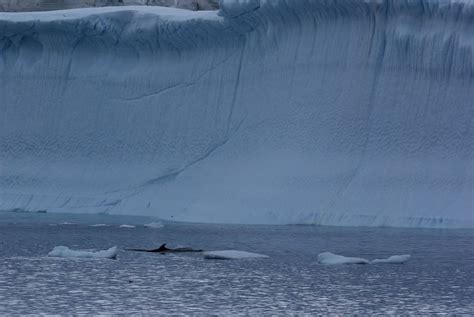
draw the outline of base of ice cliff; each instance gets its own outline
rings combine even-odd
[[[468,1],[423,0],[418,1],[298,0],[221,0],[219,11],[192,11],[154,7],[116,7],[33,13],[0,13],[0,209],[42,210],[68,212],[101,212],[154,215],[166,219],[204,222],[394,226],[412,227],[473,228],[474,184],[474,6]]]
[[[173,7],[194,10],[218,10],[218,0],[0,0],[0,11],[14,12],[25,11],[37,11],[58,10],[93,7],[139,5],[158,6]]]

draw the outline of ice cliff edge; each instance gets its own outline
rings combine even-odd
[[[160,7],[123,7],[32,13],[0,13],[0,210],[16,208],[72,212],[100,212],[150,214],[167,219],[208,222],[259,223],[312,223],[316,224],[428,227],[474,227],[474,119],[474,6],[467,1],[422,0],[418,1],[307,0],[245,1],[221,0],[219,12],[196,12]]]

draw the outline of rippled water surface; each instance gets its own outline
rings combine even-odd
[[[243,314],[260,315],[302,313],[411,313],[422,314],[445,313],[474,313],[474,232],[467,230],[431,230],[372,228],[352,228],[293,226],[253,226],[186,224],[166,223],[163,228],[154,229],[142,227],[151,219],[133,217],[87,216],[0,213],[0,314],[76,313],[93,314],[105,313],[186,314]],[[93,259],[50,258],[47,254],[54,246],[63,245],[73,249],[105,249],[116,245],[122,249],[132,247],[154,248],[165,242],[172,246],[188,246],[210,250],[234,249],[265,254],[271,258],[250,260],[204,260],[201,254],[156,254],[121,251],[117,260]],[[353,265],[325,266],[317,264],[317,254],[324,251],[372,259],[407,253],[413,256],[405,265]],[[138,225],[134,228],[118,228],[123,223]],[[90,225],[104,223],[111,226],[95,227]],[[76,224],[58,225],[65,221]]]

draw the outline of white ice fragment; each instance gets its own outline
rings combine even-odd
[[[91,227],[105,227],[110,225],[104,224],[93,224],[95,225],[91,225]]]
[[[403,264],[407,262],[410,259],[411,255],[407,254],[403,255],[394,255],[389,257],[385,259],[376,259],[371,262],[371,263],[375,264],[377,263],[396,264]]]
[[[220,251],[208,251],[203,253],[205,259],[251,259],[264,258],[268,258],[268,256],[261,254],[235,250],[224,250]]]
[[[153,222],[143,225],[148,228],[152,228],[156,229],[159,228],[163,228],[164,226],[162,222],[158,221],[159,222]]]
[[[126,224],[123,224],[118,227],[122,228],[135,228],[135,226]]]
[[[370,264],[370,261],[367,260],[362,258],[352,257],[348,257],[331,253],[332,252],[323,252],[318,255],[318,262],[322,264],[328,265],[347,264]]]
[[[92,258],[103,258],[116,259],[118,252],[118,248],[115,246],[109,249],[105,250],[96,251],[92,251],[72,250],[67,247],[63,246],[56,246],[53,250],[48,253],[48,256],[53,257],[63,257]]]

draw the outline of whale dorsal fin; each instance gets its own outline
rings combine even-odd
[[[166,251],[171,250],[166,247],[166,244],[167,243],[163,244],[158,248],[158,252]]]

